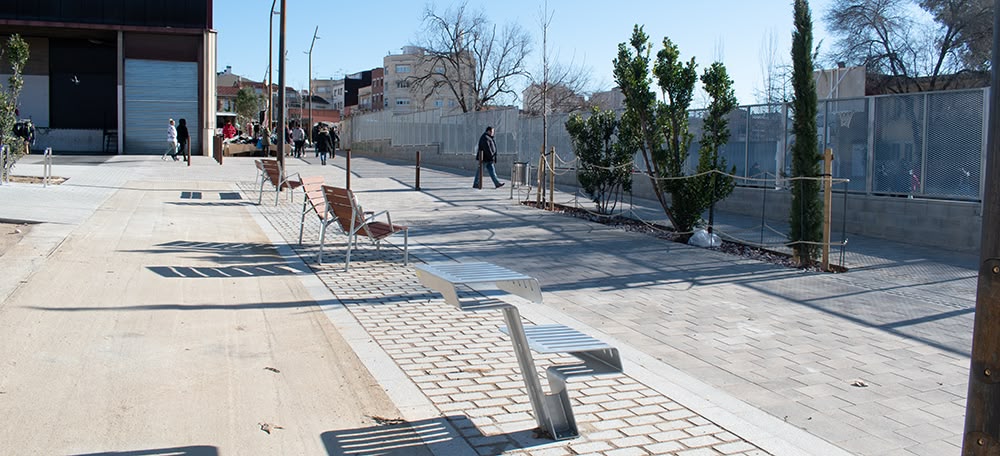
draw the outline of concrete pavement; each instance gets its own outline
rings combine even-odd
[[[394,427],[400,451],[426,447],[442,455],[470,447],[479,453],[584,454],[955,454],[960,443],[976,266],[947,253],[871,241],[854,252],[857,264],[851,273],[838,275],[804,273],[662,241],[512,204],[505,190],[471,191],[468,177],[423,170],[423,192],[410,191],[413,169],[356,158],[352,186],[368,209],[391,209],[394,221],[410,224],[414,261],[487,260],[539,278],[545,293],[545,304],[517,303],[528,321],[564,323],[621,347],[626,361],[625,376],[570,384],[583,437],[569,442],[538,441],[529,434],[532,423],[506,339],[496,331],[500,316],[455,314],[436,293],[420,287],[396,251],[361,249],[348,274],[339,269],[337,239],[323,267],[313,265],[318,231],[312,224],[303,247],[296,247],[299,203],[243,205],[255,193],[251,160],[230,159],[221,167],[199,157],[189,169],[139,157],[119,157],[60,168],[57,157],[56,175],[77,174],[53,192],[65,198],[46,198],[32,185],[0,188],[6,202],[0,218],[55,219],[33,227],[66,226],[73,238],[102,212],[140,212],[130,224],[149,230],[149,217],[165,221],[195,217],[157,244],[145,239],[147,252],[133,265],[176,294],[177,283],[212,281],[238,272],[227,264],[258,255],[231,245],[252,242],[262,250],[276,244],[280,260],[270,256],[258,271],[287,271],[266,279],[296,279],[308,294],[287,299],[304,307],[311,298],[335,329],[301,333],[303,344],[339,332],[372,375],[363,391],[385,392],[409,427]],[[51,254],[20,272],[28,278],[3,304],[0,320],[13,309],[33,315],[107,315],[88,306],[24,305],[14,299],[60,264]],[[318,434],[322,447],[302,447],[303,452],[344,450],[343,442],[386,431],[384,426],[354,422],[337,424]],[[343,158],[326,167],[290,159],[290,171],[323,175],[331,182],[344,184]],[[214,225],[247,226],[246,217],[257,221],[266,240],[234,242],[232,232],[207,234]],[[144,447],[206,445],[243,455],[246,448],[197,438],[162,443],[143,434]],[[164,188],[153,217],[118,194]],[[91,240],[113,235],[115,221],[89,227]],[[303,421],[294,423],[300,438],[314,441],[319,428]],[[190,242],[223,242],[226,255],[211,254]],[[165,257],[160,249],[202,257],[198,264]],[[183,201],[178,190],[204,188],[201,201]],[[208,292],[195,305],[211,306],[230,298]],[[114,314],[151,314],[177,309],[114,310]],[[241,191],[242,200],[215,200],[213,194]],[[80,290],[99,284],[113,290],[117,282],[87,281]],[[34,166],[26,163],[15,172],[30,174]],[[76,197],[92,203],[61,204]],[[0,391],[11,381],[0,376]],[[320,295],[333,292],[327,306]],[[541,369],[553,359],[539,357]],[[852,386],[859,379],[868,387]]]

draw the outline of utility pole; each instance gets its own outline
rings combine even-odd
[[[972,344],[962,456],[1000,455],[1000,349],[1000,271],[1000,183],[1000,109],[1000,71],[993,70],[989,96],[989,119],[984,187],[982,193],[983,205],[980,262]],[[996,62],[1000,52],[1000,0],[995,0],[994,5],[992,61]]]
[[[281,0],[279,36],[279,53],[280,57],[279,62],[279,103],[282,107],[279,115],[278,130],[278,147],[277,156],[283,173],[285,163],[284,156],[286,137],[285,131],[286,125],[286,115],[285,108],[286,95],[285,91],[286,75],[285,67],[286,49],[286,19],[287,15],[286,4],[287,0]]]
[[[308,53],[308,78],[309,83],[308,92],[308,114],[309,124],[306,129],[310,145],[313,140],[312,135],[313,116],[312,107],[312,63],[312,52],[316,39],[321,38],[317,36],[318,32],[318,24],[315,29],[312,41]]]

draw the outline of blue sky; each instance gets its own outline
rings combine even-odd
[[[695,57],[700,70],[719,58],[724,62],[735,83],[736,94],[741,104],[755,103],[754,91],[762,85],[760,57],[763,42],[769,33],[777,36],[781,59],[789,61],[792,21],[791,0],[709,0],[697,2],[681,0],[628,0],[612,2],[548,0],[548,9],[553,15],[548,34],[550,57],[561,62],[584,66],[591,72],[593,89],[604,90],[613,87],[612,60],[616,56],[618,43],[628,41],[634,24],[642,25],[655,44],[654,54],[665,36],[678,45],[684,59]],[[299,89],[306,88],[308,79],[308,50],[315,26],[320,27],[313,53],[313,78],[329,78],[381,66],[383,57],[390,52],[399,53],[401,47],[418,40],[423,10],[429,3],[419,1],[385,0],[376,3],[360,2],[332,2],[328,0],[288,0],[286,45],[288,52],[286,84]],[[218,71],[230,65],[234,73],[260,81],[267,71],[268,13],[272,0],[215,0],[214,26],[218,34]],[[541,66],[542,35],[540,21],[543,0],[518,0],[494,1],[468,0],[469,7],[483,10],[494,23],[518,22],[534,37],[534,48],[529,69],[534,71]],[[822,16],[833,0],[812,0],[811,5],[816,42],[825,37]],[[278,16],[274,16],[274,53],[276,70],[278,50]],[[432,4],[440,11],[456,2],[438,1]]]

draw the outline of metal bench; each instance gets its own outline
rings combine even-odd
[[[517,307],[501,301],[489,301],[486,306],[460,301],[455,287],[479,284],[491,284],[504,291],[541,304],[542,297],[538,280],[494,264],[478,262],[474,263],[433,263],[414,266],[422,284],[441,293],[447,302],[462,310],[501,309],[507,325],[500,330],[510,336],[538,427],[557,440],[573,438],[579,435],[565,383],[570,377],[615,374],[623,371],[618,349],[564,325],[523,325]],[[582,363],[555,365],[546,370],[551,393],[545,395],[539,381],[531,350],[541,353],[566,353],[579,359]]]

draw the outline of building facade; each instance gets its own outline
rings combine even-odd
[[[384,104],[386,109],[398,114],[403,114],[433,109],[440,109],[447,113],[461,112],[461,106],[453,92],[446,87],[435,87],[430,83],[419,84],[415,81],[422,79],[432,79],[437,75],[444,75],[450,71],[454,73],[458,70],[437,63],[423,52],[421,48],[413,46],[406,46],[401,54],[390,54],[383,58],[384,76]]]
[[[168,119],[186,119],[192,142],[192,153],[210,155],[213,141],[203,141],[214,133],[216,120],[216,35],[212,28],[212,0],[185,0],[178,2],[125,2],[113,0],[11,0],[0,2],[0,28],[3,39],[12,34],[20,34],[29,43],[30,59],[24,71],[24,87],[18,101],[21,118],[30,118],[37,127],[36,148],[52,147],[55,153],[68,152],[134,154],[160,154],[165,147]]]
[[[345,108],[344,100],[345,92],[344,83],[344,79],[336,79],[331,78],[327,79],[315,79],[311,82],[314,94],[325,99],[329,104],[329,108],[337,111],[341,111]]]

